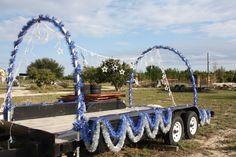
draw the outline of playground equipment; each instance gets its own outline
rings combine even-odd
[[[130,73],[129,88],[129,104],[125,106],[120,104],[117,109],[102,111],[90,112],[86,112],[87,105],[84,101],[84,96],[81,90],[83,86],[83,82],[81,76],[82,69],[77,60],[78,58],[75,43],[70,39],[70,34],[64,27],[63,23],[52,17],[41,15],[27,22],[18,35],[18,39],[14,43],[14,48],[11,54],[10,62],[8,70],[7,87],[7,92],[4,107],[4,119],[0,123],[0,156],[30,156],[45,157],[60,156],[64,154],[71,156],[75,153],[79,157],[79,148],[84,146],[90,152],[94,152],[104,146],[115,152],[120,151],[124,145],[125,141],[128,139],[135,143],[141,140],[145,133],[150,138],[154,139],[158,134],[162,133],[167,144],[175,145],[181,140],[184,135],[188,138],[192,138],[196,133],[199,125],[203,126],[210,123],[212,112],[206,109],[202,109],[198,107],[198,100],[195,79],[193,75],[193,71],[188,61],[180,52],[173,48],[166,46],[155,46],[144,51],[135,61],[134,66],[136,66],[143,57],[154,50],[163,49],[168,50],[180,57],[187,67],[190,73],[193,91],[193,103],[178,105],[173,103],[169,107],[153,106],[136,107],[133,103],[132,93],[133,93],[132,85],[134,81],[135,69]],[[74,74],[75,94],[76,100],[72,102],[59,102],[51,104],[45,104],[14,106],[12,103],[12,84],[14,80],[13,73],[15,61],[19,46],[28,30],[35,24],[41,22],[47,22],[51,23],[58,28],[61,33],[64,37],[69,49],[72,60],[72,65],[74,69]],[[102,100],[97,102],[102,104],[123,103],[116,99],[112,100]],[[167,85],[167,90],[170,90]]]

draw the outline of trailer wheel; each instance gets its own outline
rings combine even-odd
[[[188,111],[185,116],[186,121],[185,122],[185,136],[187,139],[191,139],[192,138],[196,135],[198,128],[198,118],[197,114],[193,111]]]
[[[177,145],[180,140],[182,139],[184,131],[184,126],[182,118],[179,116],[175,116],[172,121],[172,124],[170,129],[168,133],[166,134],[164,139],[166,144],[173,145]]]
[[[185,92],[186,91],[186,87],[183,85],[181,85],[179,91],[181,92]]]
[[[177,92],[179,91],[179,85],[175,85],[174,87],[174,91]]]

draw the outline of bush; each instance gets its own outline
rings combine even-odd
[[[29,88],[26,89],[31,90],[41,93],[44,93],[52,91],[57,91],[63,88],[61,86],[53,85],[44,85],[40,86],[40,87],[35,84],[32,85],[31,84]]]
[[[27,89],[30,90],[39,90],[40,88],[35,84],[30,85]]]
[[[64,88],[68,88],[69,87],[69,83],[65,82],[60,82],[62,83],[58,83],[58,85]]]
[[[37,85],[40,86],[42,86],[46,84],[49,85],[56,81],[58,79],[62,78],[63,76],[64,71],[64,67],[63,67],[56,62],[55,60],[47,58],[42,58],[44,59],[39,59],[32,63],[27,67],[27,73],[30,79],[31,79],[35,80]]]
[[[13,83],[14,88],[15,87],[19,87],[20,85],[19,81],[18,80],[14,80]]]

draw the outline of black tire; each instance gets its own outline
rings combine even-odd
[[[196,134],[198,129],[198,118],[197,114],[193,111],[188,111],[185,115],[185,124],[184,122],[185,128],[185,138],[189,139],[193,138]]]
[[[181,85],[179,91],[181,92],[185,92],[186,91],[186,87],[183,85]]]
[[[179,86],[177,85],[174,86],[174,91],[177,92],[179,91]]]
[[[176,115],[173,119],[172,122],[169,132],[165,135],[164,140],[166,144],[171,145],[177,145],[178,143],[182,138],[184,134],[184,124],[182,118],[180,116]],[[179,131],[181,131],[180,136],[179,134],[178,138],[174,135],[178,134],[178,132],[175,132],[174,128],[176,128],[176,124],[180,125],[181,127]],[[179,140],[177,139],[179,138]]]

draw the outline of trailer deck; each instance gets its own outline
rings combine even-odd
[[[54,135],[55,137],[55,144],[60,143],[76,140],[77,136],[77,132],[73,130],[73,122],[75,121],[75,117],[74,113],[69,115],[55,116],[38,118],[30,119],[19,120],[13,121],[13,124],[16,124],[30,128],[44,131]],[[132,117],[136,117],[138,116],[140,112],[145,113],[153,114],[154,109],[159,108],[163,108],[162,106],[158,105],[147,105],[147,106],[128,108],[117,109],[111,110],[94,112],[90,112],[86,113],[86,118],[90,121],[97,120],[95,119],[104,117],[114,122],[119,120],[121,114],[125,114],[130,113],[128,114]],[[171,108],[173,111],[178,110],[187,110],[191,108],[194,108],[193,105],[179,105]]]
[[[54,134],[58,136],[63,136],[63,134],[66,134],[72,130],[73,126],[74,125],[72,125],[75,120],[75,115],[64,115],[62,116],[46,117],[33,119],[29,119],[23,120],[13,121],[13,123],[17,124],[31,128],[41,130]],[[151,107],[136,107],[134,108],[128,108],[112,110],[95,112],[90,112],[86,114],[86,118],[87,116],[88,120],[92,120],[97,118],[99,117],[112,116],[116,116],[118,115],[132,112],[134,115],[135,113],[134,112],[145,111],[150,110],[153,108]],[[75,133],[76,135],[76,132],[72,132]]]
[[[61,144],[67,142],[75,141],[77,138],[77,132],[73,130],[73,125],[72,125],[75,120],[75,116],[76,115],[73,114],[69,115],[64,115],[60,116],[46,117],[31,119],[19,120],[13,121],[13,124],[17,124],[23,126],[33,129],[35,129],[47,132],[54,135],[55,137],[55,144]],[[94,120],[100,117],[105,117],[112,121],[118,121],[120,117],[121,114],[125,114],[128,113],[132,115],[133,116],[137,116],[141,110],[141,112],[143,112],[152,113],[153,109],[153,107],[135,107],[133,108],[127,108],[111,110],[95,112],[89,112],[85,115],[88,119],[89,120]]]

